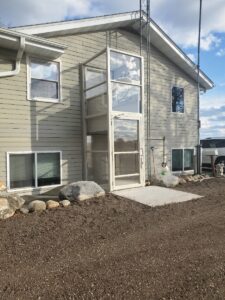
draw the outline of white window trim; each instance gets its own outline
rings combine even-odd
[[[170,96],[171,98],[171,102],[170,100],[171,106],[171,113],[176,114],[183,116],[185,113],[185,90],[184,86],[180,85],[177,85],[175,84],[171,86]],[[173,102],[173,96],[172,92],[174,87],[177,88],[182,88],[184,92],[184,112],[173,112],[172,106]]]
[[[11,152],[7,152],[7,191],[12,192],[21,191],[25,191],[42,190],[48,188],[54,188],[62,185],[62,175],[63,177],[62,168],[62,151],[52,150],[54,151],[25,151]],[[12,189],[10,187],[10,155],[11,155],[13,154],[17,155],[18,154],[34,154],[35,166],[35,187],[27,187]],[[37,154],[41,154],[39,153],[59,153],[60,155],[60,184],[37,187]]]
[[[62,101],[62,63],[61,59],[50,60],[46,58],[46,59],[26,55],[27,73],[27,100],[30,101],[35,101],[53,103],[61,103]],[[58,63],[59,74],[58,89],[58,95],[59,97],[57,99],[51,98],[38,97],[32,98],[31,95],[31,70],[30,66],[32,58],[33,59],[37,60],[35,61],[45,62],[49,62]]]
[[[193,150],[193,156],[195,156],[196,155],[195,150],[195,148],[193,147],[186,147],[180,148],[176,147],[178,148],[172,148],[171,151],[171,172],[174,174],[180,175],[183,174],[194,174],[195,170],[194,169],[194,165],[192,170],[184,170],[184,150]],[[182,170],[180,171],[173,171],[173,150],[183,150],[183,163]]]

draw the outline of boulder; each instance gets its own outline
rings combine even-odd
[[[92,181],[80,181],[78,182],[72,183],[68,185],[67,185],[60,190],[59,197],[60,200],[64,200],[66,199],[70,201],[81,201],[96,197],[104,196],[105,195],[105,191],[96,183]]]
[[[16,211],[11,208],[10,209],[9,203],[7,198],[0,198],[0,219],[6,219],[14,215],[15,212]]]
[[[52,200],[48,200],[46,203],[48,209],[56,208],[59,207],[60,203],[59,205],[59,202]]]
[[[0,191],[5,191],[6,189],[6,188],[5,184],[1,181],[0,182]]]
[[[67,207],[71,205],[70,201],[68,200],[64,200],[60,201],[60,203],[63,207]]]
[[[38,211],[42,211],[46,210],[46,203],[44,201],[38,200],[33,200],[33,201],[29,203],[28,207],[29,211],[34,212]]]
[[[14,213],[24,205],[25,201],[25,200],[16,194],[11,194],[7,192],[0,192],[0,219],[6,219],[14,215]]]

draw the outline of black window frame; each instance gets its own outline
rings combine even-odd
[[[183,114],[184,113],[185,105],[185,92],[183,87],[177,86],[174,85],[171,90],[171,109],[173,113],[179,113]],[[174,100],[174,90],[177,89],[182,90],[183,98],[183,106],[181,111],[179,110],[177,110],[177,104],[178,100]]]

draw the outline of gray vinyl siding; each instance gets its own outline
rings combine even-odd
[[[0,78],[0,180],[6,181],[6,152],[15,151],[42,151],[58,150],[62,151],[62,182],[66,183],[82,179],[82,141],[81,108],[79,65],[96,54],[108,45],[117,49],[139,54],[139,36],[128,31],[118,30],[110,33],[102,32],[54,37],[49,39],[66,44],[68,48],[60,59],[62,63],[62,103],[50,103],[27,100],[27,80],[26,61],[24,56],[19,76],[6,78]],[[171,148],[195,147],[197,143],[197,93],[196,84],[177,66],[171,62],[152,46],[151,54],[151,138],[161,138],[166,135],[166,153],[170,167],[171,157]],[[185,88],[185,114],[171,113],[171,89],[174,84]],[[157,167],[162,163],[162,142],[151,141],[151,145],[156,147],[155,156]],[[0,51],[0,62],[8,60],[8,64],[0,63],[1,70],[11,67],[6,51]]]

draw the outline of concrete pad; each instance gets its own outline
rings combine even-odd
[[[183,202],[200,198],[202,198],[202,196],[197,195],[168,188],[157,186],[147,186],[149,187],[144,187],[134,188],[123,190],[113,192],[113,194],[132,200],[152,207],[161,206],[168,204],[175,203]]]

